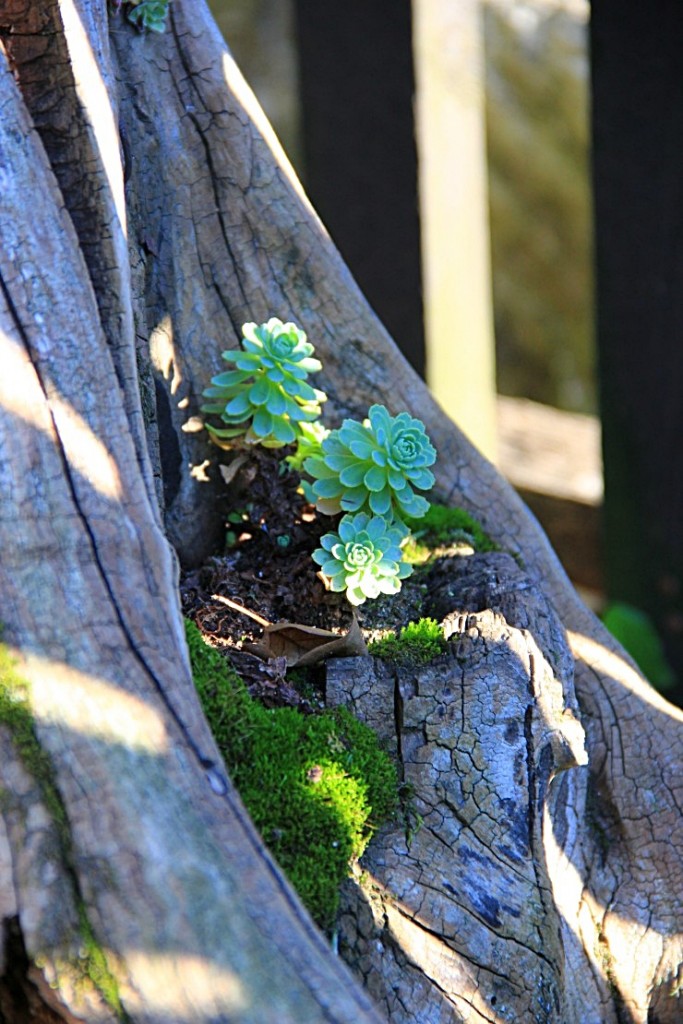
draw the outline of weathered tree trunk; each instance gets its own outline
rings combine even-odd
[[[17,939],[0,1002],[5,1021],[20,1021],[31,986],[66,1020],[197,1021],[376,1020],[365,997],[326,948],[262,847],[229,783],[197,702],[189,671],[178,604],[175,559],[161,531],[144,475],[144,440],[136,452],[127,406],[139,410],[136,376],[117,367],[74,225],[5,62],[0,87],[2,265],[0,272],[0,474],[2,493],[0,588],[5,642],[19,660],[2,666],[2,918],[18,926],[29,969],[29,990],[17,990]],[[113,234],[124,229],[125,209],[109,207],[109,182],[116,186],[116,158],[102,173],[86,109],[99,84],[81,25],[73,23],[59,36],[90,72],[74,135],[95,148],[90,159],[78,156],[86,198],[102,190],[100,213],[109,210]],[[117,277],[126,278],[125,250],[114,270],[93,239],[117,302]],[[28,700],[19,702],[22,680],[28,686]],[[121,344],[132,355],[131,331]]]
[[[471,608],[459,583],[441,610],[475,615],[448,671],[458,702],[440,692],[442,669],[402,682],[401,752],[426,824],[405,851],[398,833],[380,839],[367,865],[402,902],[385,902],[388,933],[418,927],[444,946],[426,998],[434,1005],[434,984],[450,994],[434,1020],[519,1019],[518,1011],[538,1020],[664,1022],[678,1020],[681,953],[681,715],[655,695],[575,596],[545,539],[514,494],[444,417],[370,311],[301,193],[201,2],[173,1],[167,33],[141,36],[118,16],[109,27],[103,2],[0,3],[0,482],[0,602],[5,644],[17,665],[2,665],[0,898],[6,938],[0,1012],[7,1021],[45,1019],[45,1004],[62,1020],[298,1022],[378,1020],[370,1000],[327,949],[259,841],[226,777],[192,689],[177,599],[174,548],[187,564],[200,561],[221,529],[221,478],[198,416],[201,392],[245,320],[278,315],[301,323],[322,356],[330,416],[363,415],[374,400],[421,415],[439,451],[438,496],[471,509],[503,547],[521,557],[530,583],[503,582],[510,604],[482,585]],[[426,961],[407,963],[399,999],[386,997],[391,966],[363,965],[373,992],[395,1019],[420,1020],[423,979]],[[588,764],[549,782],[551,771],[580,758],[576,726],[564,745],[564,704],[585,727]],[[573,706],[570,663],[556,613],[573,648],[578,712]],[[358,926],[345,926],[349,949],[370,926],[359,911]],[[411,877],[433,895],[418,913]],[[532,894],[517,919],[507,895]],[[441,766],[458,791],[448,796],[435,776]],[[572,991],[585,996],[592,1016],[582,1016]],[[519,857],[514,894],[506,873]],[[453,723],[438,731],[439,706]]]

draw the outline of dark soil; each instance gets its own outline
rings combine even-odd
[[[180,590],[183,614],[194,621],[210,644],[224,649],[255,695],[273,704],[298,704],[295,692],[285,678],[286,667],[279,658],[266,663],[249,652],[250,645],[262,639],[265,623],[291,622],[346,633],[353,620],[353,609],[343,595],[328,592],[317,574],[319,568],[310,556],[324,533],[335,529],[337,520],[317,513],[300,492],[300,477],[283,462],[282,452],[256,448],[231,482],[232,508],[226,528],[226,547],[200,567],[183,575]],[[366,602],[357,611],[358,620],[369,640],[389,629],[397,629],[421,615],[425,585],[418,572],[404,583],[399,595]],[[233,608],[215,598],[228,598]]]
[[[322,534],[334,528],[334,520],[318,514],[298,490],[300,482],[298,475],[287,467],[275,452],[255,448],[246,467],[239,471],[231,489],[235,496],[226,529],[226,547],[198,569],[185,574],[181,582],[181,597],[184,614],[195,620],[202,632],[231,645],[242,646],[242,641],[253,641],[262,635],[262,626],[247,613],[252,612],[270,622],[289,621],[331,629],[348,627],[352,615],[344,596],[329,594],[316,574],[318,567],[310,558]],[[214,600],[212,595],[219,595],[230,599],[246,610],[242,614]]]

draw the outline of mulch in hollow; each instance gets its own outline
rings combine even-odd
[[[195,622],[209,644],[224,651],[255,697],[270,706],[292,705],[307,711],[316,691],[318,704],[322,698],[321,672],[313,669],[306,673],[305,698],[299,693],[301,672],[294,674],[281,657],[264,659],[249,649],[263,639],[265,623],[289,622],[346,634],[352,624],[354,612],[344,595],[328,592],[317,574],[319,568],[310,556],[324,533],[335,529],[337,520],[318,513],[301,493],[299,475],[285,467],[280,453],[256,447],[230,482],[231,510],[228,515],[225,550],[209,558],[202,566],[182,574],[180,592],[183,614]],[[420,616],[425,585],[412,576],[396,597],[368,601],[355,612],[365,635],[370,638]],[[231,607],[216,599],[216,595],[231,602]]]

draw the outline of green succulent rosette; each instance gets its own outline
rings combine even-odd
[[[169,0],[129,0],[127,15],[128,20],[140,28],[161,33],[165,30],[169,4]]]
[[[209,401],[201,407],[203,412],[218,415],[227,427],[217,428],[207,425],[212,437],[220,443],[243,435],[246,442],[277,448],[298,441],[301,423],[312,422],[320,416],[320,405],[326,398],[324,393],[312,387],[306,380],[308,374],[322,369],[320,361],[312,357],[313,345],[307,342],[305,333],[292,323],[273,318],[263,324],[247,323],[243,325],[242,349],[223,352],[222,358],[236,367],[212,377],[211,386],[202,393]]]
[[[325,514],[335,514],[341,511],[367,511],[387,519],[408,517],[419,518],[429,509],[429,502],[414,490],[431,490],[435,478],[428,468],[436,460],[436,451],[430,442],[422,422],[404,412],[392,418],[384,406],[372,405],[365,423],[347,419],[322,442],[322,455],[305,459],[304,468],[314,480],[312,488],[318,509]]]
[[[408,533],[400,524],[388,522],[380,516],[371,516],[364,512],[345,516],[340,521],[337,532],[325,534],[321,539],[321,547],[314,551],[312,557],[321,568],[321,573],[331,591],[345,592],[350,603],[357,606],[382,594],[396,594],[401,588],[401,581],[411,574],[413,568],[402,560],[401,542]]]
[[[314,346],[308,342],[305,332],[291,322],[284,323],[277,318],[272,318],[263,324],[247,323],[243,325],[243,351],[231,354],[238,369],[245,371],[265,370],[267,378],[278,383],[294,379],[304,381],[309,373],[319,371],[322,366],[320,361],[313,358]]]

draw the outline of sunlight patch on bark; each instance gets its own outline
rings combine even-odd
[[[90,126],[96,141],[122,231],[126,234],[126,211],[120,155],[118,148],[118,127],[105,82],[102,77],[85,28],[82,22],[74,0],[61,0],[60,11],[64,27],[64,36],[68,47],[75,76],[75,86],[84,111],[88,114]]]
[[[588,958],[595,973],[601,977],[607,988],[612,984],[604,949],[601,949],[598,937],[601,933],[601,924],[606,910],[588,890],[580,872],[573,863],[566,849],[559,845],[555,836],[552,819],[546,806],[544,813],[543,841],[553,894],[553,898],[560,915],[563,928],[573,934],[577,950],[581,950]],[[577,1007],[576,1020],[581,1018],[581,1001],[587,993],[575,994],[572,988],[567,993],[567,997]],[[565,951],[570,952],[567,937],[565,932]]]
[[[618,1003],[629,1007],[638,1021],[649,1019],[648,1010],[651,981],[653,976],[666,975],[665,937],[651,923],[636,929],[632,920],[604,906],[588,889],[583,887],[578,913],[573,909],[564,919],[577,936],[591,962],[592,968],[602,976],[607,988],[617,999]],[[647,998],[643,999],[643,993],[647,993]]]
[[[175,357],[173,324],[170,316],[166,313],[152,330],[149,339],[150,359],[156,371],[162,375],[165,380],[171,379],[170,389],[171,394],[175,395],[182,381],[182,376]]]
[[[53,426],[47,411],[52,413],[54,424],[70,464],[96,491],[104,497],[118,502],[122,500],[123,492],[118,466],[103,443],[98,439],[87,423],[69,403],[54,396],[45,400],[45,394],[38,389],[34,369],[24,350],[0,330],[0,343],[2,355],[2,373],[0,377],[0,407],[41,432],[51,437]]]
[[[567,634],[571,649],[577,659],[584,662],[594,671],[609,677],[655,709],[673,719],[683,723],[683,711],[667,701],[652,687],[644,679],[637,669],[630,664],[623,655],[618,654],[596,640],[578,632],[568,631]]]
[[[105,446],[95,435],[85,421],[68,402],[53,398],[50,404],[56,426],[71,466],[102,496],[118,502],[123,499],[123,491],[118,467]]]
[[[148,703],[105,680],[78,670],[61,662],[28,655],[22,672],[30,682],[32,696],[31,709],[37,721],[45,725],[55,725],[111,743],[157,756],[168,752],[169,740],[163,716]]]
[[[133,1016],[144,1011],[154,1015],[155,1020],[163,1019],[179,1022],[198,1020],[200,1013],[205,1020],[226,1019],[223,1015],[241,1013],[248,1009],[249,1000],[239,978],[234,972],[198,955],[127,950],[125,960],[135,981],[135,989],[127,990],[125,984],[121,987],[121,997],[127,1012]]]
[[[421,920],[420,915],[400,900],[373,874],[363,868],[362,873],[355,872],[357,881],[364,894],[379,932],[390,938],[390,943],[407,953],[410,963],[426,976],[442,994],[445,1001],[473,1021],[485,1021],[489,1024],[503,1024],[508,1018],[499,1017],[484,995],[479,974],[481,968],[453,946],[458,940],[457,934],[449,937],[446,922],[442,922],[442,934],[435,930],[433,921]]]
[[[317,224],[326,236],[327,234],[311,205],[295,172],[279,140],[253,92],[245,80],[230,52],[226,49],[223,55],[223,69],[226,83],[230,91],[237,99],[240,106],[244,109],[272,153],[278,170],[282,173]]]

